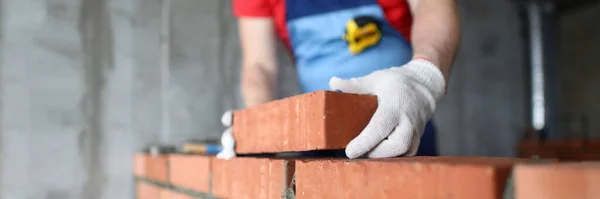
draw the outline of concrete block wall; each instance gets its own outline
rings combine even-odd
[[[59,0],[37,1],[3,0],[0,5],[2,16],[0,23],[1,29],[0,63],[1,109],[2,168],[0,198],[119,198],[121,194],[131,192],[129,173],[125,168],[132,166],[128,161],[133,153],[138,136],[134,135],[132,120],[134,57],[132,19],[135,1],[71,1]]]

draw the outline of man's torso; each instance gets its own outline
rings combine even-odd
[[[348,78],[364,76],[376,70],[402,65],[410,60],[412,51],[409,41],[412,18],[407,2],[403,0],[245,0],[247,1],[237,0],[234,4],[234,11],[237,7],[254,6],[258,9],[268,9],[269,14],[274,20],[278,35],[288,49],[295,61],[301,86],[304,92],[329,89],[328,84],[329,79],[333,76]],[[373,33],[363,37],[361,32],[368,32]],[[243,15],[238,11],[237,15]],[[370,29],[376,26],[376,30]]]
[[[234,0],[234,14],[240,17],[272,17],[275,22],[277,33],[295,59],[299,80],[304,92],[310,92],[318,90],[329,90],[328,80],[333,76],[344,78],[362,77],[376,70],[403,65],[412,58],[412,50],[409,42],[411,36],[412,16],[406,0]],[[378,43],[355,54],[350,52],[349,43],[343,39],[347,32],[348,21],[359,16],[368,16],[381,21],[381,37]],[[433,125],[430,120],[427,125],[420,145],[418,155],[437,155],[435,132]],[[338,155],[343,158],[343,150]]]

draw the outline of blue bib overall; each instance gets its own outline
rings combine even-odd
[[[292,51],[295,58],[299,81],[303,92],[311,92],[319,90],[330,90],[329,81],[331,77],[336,76],[344,79],[364,76],[376,70],[397,66],[401,66],[410,61],[412,54],[411,44],[386,21],[383,11],[376,0],[286,0],[286,22]],[[378,43],[357,54],[351,54],[348,44],[343,38],[345,34],[347,22],[358,16],[367,16],[377,19],[381,24],[381,37]],[[430,120],[426,126],[417,155],[425,155],[430,156],[437,155],[434,128]]]

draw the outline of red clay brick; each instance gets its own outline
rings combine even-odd
[[[204,193],[208,193],[210,188],[209,186],[210,182],[210,165],[211,157],[207,156],[197,155],[170,155],[169,160],[169,175],[170,183],[177,186],[195,191]]]
[[[541,142],[533,140],[521,140],[518,147],[519,149],[519,157],[526,158],[530,158],[533,156],[538,156],[541,158],[556,158],[559,156],[553,151],[551,151],[543,150],[541,146]]]
[[[584,143],[585,149],[586,151],[591,152],[596,152],[600,151],[600,140],[589,140]]]
[[[542,142],[541,141],[525,139],[519,142],[519,148],[539,148],[539,147]]]
[[[550,151],[566,152],[577,151],[583,151],[585,146],[587,142],[580,140],[550,140],[544,141],[526,140],[522,140],[519,145],[520,149],[540,149]]]
[[[166,155],[151,156],[151,155],[143,153],[135,154],[134,161],[134,175],[140,177],[144,177],[149,179],[158,181],[163,182],[167,182],[168,177],[167,176],[167,170],[168,156]]]
[[[582,140],[549,140],[544,142],[543,143],[543,148],[550,150],[552,150],[562,152],[574,152],[583,151],[584,149],[584,141]]]
[[[519,165],[515,167],[514,182],[515,195],[516,199],[563,199],[567,198],[588,199],[596,199],[600,198],[600,170],[600,162],[584,162],[580,163],[536,164]]]
[[[527,158],[536,155],[542,158],[554,158],[559,159],[562,161],[575,161],[596,160],[600,160],[600,153],[597,152],[600,151],[600,141],[594,140],[582,141],[584,140],[575,140],[553,141],[539,142],[535,141],[523,140],[519,145],[520,157]]]
[[[342,149],[366,127],[377,107],[377,97],[372,95],[363,95],[326,91],[317,91],[267,103],[234,112],[233,133],[236,143],[236,152],[241,154],[250,153],[263,153],[295,151],[303,151],[321,149]]]
[[[360,160],[296,160],[295,178],[296,182],[296,199],[344,198],[349,199],[379,198],[446,199],[490,199],[501,198],[511,168],[514,163],[529,161],[524,159],[477,157],[408,157],[404,158]]]
[[[176,192],[171,190],[165,189],[164,188],[161,192],[160,198],[163,199],[195,199],[195,197],[193,197],[186,195],[185,194]]]
[[[290,161],[282,159],[252,158],[241,157],[228,160],[218,159],[213,159],[212,164],[213,185],[212,194],[219,198],[242,199],[246,198],[251,199],[280,199],[284,193],[285,188],[290,184],[292,178],[294,167],[294,161]]]
[[[148,183],[142,182],[137,182],[136,186],[137,198],[138,199],[161,199],[161,188]]]
[[[560,158],[561,161],[578,161],[576,162],[583,161],[587,161],[600,160],[600,151],[597,151],[593,152],[585,152],[566,154],[562,154]]]

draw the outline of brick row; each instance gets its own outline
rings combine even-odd
[[[229,160],[218,159],[213,157],[198,155],[186,155],[176,154],[156,156],[155,157],[145,154],[137,154],[134,159],[135,163],[133,174],[137,177],[148,179],[159,183],[163,183],[187,190],[197,193],[202,193],[220,198],[281,198],[288,188],[292,179],[294,168],[294,160],[263,158],[246,158],[242,157]],[[180,194],[176,197],[174,196],[176,192],[163,193],[155,186],[142,182],[137,184],[138,198],[160,198],[160,195],[169,195],[170,198],[182,198],[185,194]]]
[[[600,144],[600,140],[554,140],[544,141],[524,140],[519,143],[519,152],[521,157],[527,158],[533,156],[538,156],[542,158],[547,158],[558,159],[562,161],[575,161],[596,160],[600,160]]]
[[[196,197],[193,197],[182,193],[176,192],[168,189],[164,189],[160,191],[162,192],[161,193],[160,198],[163,199],[196,199]]]
[[[136,189],[137,199],[197,199],[197,197],[190,196],[185,194],[174,191],[167,188],[163,188],[152,184],[147,182],[143,182],[141,181],[136,183]]]
[[[230,160],[214,159],[212,164],[213,172],[213,195],[219,198],[245,198],[276,199],[283,197],[292,180],[294,169],[294,161],[282,159],[256,158],[236,158]]]
[[[351,160],[345,159],[294,159],[272,158],[240,157],[229,160],[197,155],[169,155],[160,160],[167,160],[167,166],[163,172],[154,171],[158,173],[169,173],[168,184],[220,198],[263,198],[268,199],[292,196],[299,199],[328,198],[416,198],[424,199],[435,198],[476,198],[481,199],[500,198],[510,171],[513,165],[529,161],[527,159],[476,157],[419,157]],[[149,198],[152,194],[163,195],[172,195],[176,193],[164,193],[150,187],[138,184],[139,196]],[[146,165],[146,168],[162,168],[158,166]],[[153,161],[153,163],[164,165],[163,161]],[[291,186],[294,178],[295,186]],[[186,194],[178,194],[179,198]]]
[[[211,164],[213,157],[200,155],[192,155],[174,154],[153,156],[143,153],[135,154],[134,161],[134,176],[143,178],[160,183],[168,184],[201,193],[206,193],[210,192]]]
[[[513,164],[528,161],[524,159],[473,157],[413,157],[409,158],[397,158],[381,160],[351,160],[297,161],[296,166],[296,191],[298,199],[335,198],[359,199],[366,198],[397,198],[430,199],[442,198],[479,199],[488,199],[501,198],[511,168]]]
[[[289,195],[292,190],[296,193],[290,196],[300,199],[325,198],[415,198],[421,199],[436,198],[468,198],[488,199],[501,198],[511,169],[515,165],[514,177],[515,195],[517,199],[554,198],[598,198],[600,192],[600,162],[567,163],[553,162],[546,164],[529,164],[529,159],[477,157],[420,157],[352,160],[344,159],[286,159],[241,157],[230,160],[223,160],[205,156],[193,155],[169,155],[169,156],[138,161],[145,158],[136,156],[136,163],[144,163],[146,170],[159,174],[169,173],[169,184],[195,191],[207,193],[218,198],[281,198]],[[142,199],[157,198],[193,198],[188,195],[172,191],[165,191],[153,185],[141,182],[137,184],[138,198]],[[153,176],[163,176],[141,171],[137,168],[136,175],[145,174]],[[163,167],[167,159],[169,167]],[[155,168],[165,168],[164,172]],[[295,186],[291,186],[294,178]],[[155,166],[147,164],[159,164]]]
[[[133,170],[134,175],[147,178],[155,181],[162,182],[167,182],[168,178],[167,176],[168,156],[164,155],[151,156],[143,153],[134,155],[134,172]]]
[[[168,171],[169,175],[169,183],[176,186],[187,189],[202,193],[209,193],[210,191],[211,160],[212,158],[208,156],[194,155],[170,155],[169,160],[169,167]]]
[[[581,199],[600,199],[600,162],[579,162],[577,163],[545,164],[535,164],[517,165],[514,172],[515,196],[516,199]]]
[[[137,182],[136,185],[136,193],[137,199],[160,199],[162,190],[161,188],[152,184],[144,182]]]

